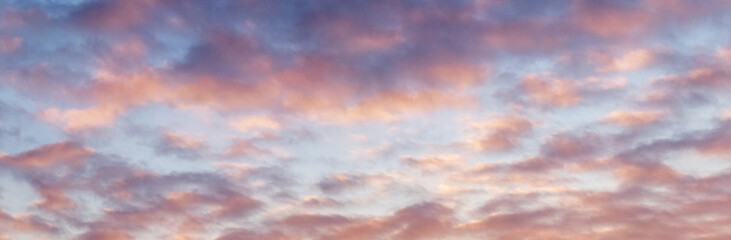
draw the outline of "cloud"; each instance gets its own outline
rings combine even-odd
[[[60,164],[78,165],[82,164],[83,160],[94,153],[93,149],[84,147],[75,142],[60,142],[41,146],[35,149],[20,153],[14,156],[8,156],[1,158],[2,161],[11,165],[22,167],[40,167],[38,168],[49,167]]]
[[[14,232],[16,231],[21,232],[33,234],[51,234],[58,233],[60,230],[52,225],[46,221],[37,216],[27,214],[12,216],[4,212],[0,211],[0,228],[7,233]]]
[[[642,1],[565,0],[559,1],[227,1],[110,0],[106,1],[11,1],[0,6],[0,133],[4,137],[0,149],[0,197],[0,239],[47,238],[76,239],[314,239],[729,239],[731,175],[728,162],[731,134],[728,110],[729,70],[728,15],[730,4],[725,1],[646,0]],[[138,129],[153,129],[146,146],[136,139]],[[157,161],[170,156],[208,161]]]
[[[42,201],[37,202],[33,203],[42,209],[47,211],[54,212],[67,209],[71,209],[76,207],[76,203],[68,197],[66,193],[61,189],[54,186],[41,186],[40,191],[41,196],[44,197]]]
[[[78,10],[73,15],[75,19],[79,24],[100,30],[127,30],[135,27],[144,24],[149,16],[149,9],[153,9],[156,1],[144,1],[118,1],[90,2],[85,4]]]
[[[598,67],[600,72],[623,72],[637,70],[642,69],[648,66],[656,61],[655,53],[649,50],[645,49],[633,49],[625,52],[620,56],[614,58],[600,54],[595,54],[591,57],[597,60],[600,64]]]
[[[266,116],[247,116],[245,117],[240,117],[230,121],[229,124],[230,126],[239,131],[246,133],[251,132],[255,130],[263,130],[276,131],[280,130],[282,126],[279,120]]]
[[[452,210],[440,204],[431,202],[422,202],[398,210],[388,217],[380,219],[364,219],[337,230],[332,233],[321,238],[322,239],[363,239],[380,238],[403,239],[425,239],[446,236],[451,228],[452,222]]]
[[[46,121],[63,125],[65,130],[71,132],[77,132],[94,129],[102,127],[109,127],[113,125],[118,117],[131,107],[139,105],[156,98],[156,95],[160,93],[162,85],[153,73],[148,72],[127,76],[102,71],[97,74],[102,80],[97,82],[87,88],[80,90],[83,96],[99,102],[96,106],[83,109],[74,109],[62,110],[55,108],[50,108],[42,111],[38,114],[40,118]]]
[[[365,180],[362,176],[356,175],[357,176],[352,176],[341,174],[334,174],[322,179],[317,185],[320,190],[326,193],[337,193],[349,188],[360,186],[365,184]]]
[[[184,158],[190,159],[195,158],[202,156],[202,151],[205,151],[206,145],[202,140],[198,140],[186,135],[179,135],[172,132],[168,130],[163,130],[160,135],[154,147],[155,151],[159,154],[169,154]]]
[[[271,152],[265,149],[258,147],[252,140],[244,139],[235,139],[228,150],[226,154],[227,157],[251,157],[263,155],[271,154]]]
[[[349,219],[343,216],[339,215],[323,215],[303,214],[298,215],[294,215],[288,216],[278,221],[278,224],[282,224],[288,226],[297,228],[310,229],[325,227],[332,225],[349,224]]]
[[[481,139],[471,143],[480,150],[489,151],[501,151],[511,149],[519,145],[520,138],[526,135],[533,129],[534,123],[521,116],[505,116],[487,121],[484,125],[488,133]]]
[[[632,184],[651,183],[667,183],[671,184],[682,179],[682,174],[671,168],[660,163],[642,163],[634,162],[636,163],[624,164],[612,171],[619,178]]]
[[[89,129],[112,126],[117,116],[121,113],[120,109],[113,107],[102,107],[98,108],[95,108],[79,110],[70,110],[62,112],[58,109],[55,108],[47,109],[39,113],[40,118],[49,122],[65,124],[65,129],[72,132]]]
[[[627,127],[636,127],[654,123],[662,119],[665,114],[659,111],[628,111],[619,110],[611,112],[602,119],[605,122]]]
[[[541,148],[541,150],[545,156],[553,158],[565,160],[579,158],[588,156],[600,150],[601,143],[602,139],[594,134],[588,133],[581,135],[574,135],[566,133],[556,133],[558,134],[551,135]]]
[[[462,165],[464,161],[461,156],[457,155],[437,155],[435,156],[407,157],[401,157],[400,160],[409,166],[414,167],[423,172],[427,173],[431,173],[446,172],[454,169]]]
[[[240,239],[263,240],[283,240],[294,239],[286,236],[279,232],[269,232],[261,233],[246,229],[230,229],[228,233],[215,239],[218,240],[231,240]]]
[[[307,196],[302,203],[303,206],[312,207],[336,207],[341,205],[343,204],[334,199],[330,198],[320,198],[311,196]]]
[[[731,140],[731,132],[727,129],[721,128],[717,128],[716,131],[710,132],[697,141],[694,145],[695,149],[704,154],[715,155],[722,155],[720,156],[731,154],[731,145],[729,145],[729,140]]]
[[[577,89],[577,83],[571,80],[565,79],[552,79],[550,80],[542,79],[537,76],[528,76],[523,79],[522,84],[523,89],[527,93],[529,98],[533,103],[541,106],[562,107],[569,107],[577,104],[581,102],[582,98]]]
[[[669,76],[660,80],[666,84],[673,85],[679,87],[722,88],[722,89],[731,86],[726,80],[725,76],[728,76],[728,73],[724,70],[719,68],[707,67],[703,67],[694,69],[684,75],[680,76]]]
[[[721,120],[726,121],[731,120],[731,109],[727,110],[724,110],[720,117]]]
[[[85,240],[89,239],[89,240],[93,239],[106,240],[126,240],[133,239],[129,234],[123,231],[113,230],[96,230],[89,232],[82,235],[79,239]]]
[[[0,37],[0,52],[2,52],[6,54],[13,52],[21,48],[23,43],[23,39],[19,37]]]
[[[624,37],[639,33],[651,27],[653,19],[653,15],[647,14],[640,8],[629,4],[617,3],[609,1],[575,1],[572,10],[575,11],[573,22],[580,28],[602,37]]]

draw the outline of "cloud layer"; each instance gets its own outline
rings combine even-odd
[[[76,1],[8,1],[0,5],[0,239],[175,239],[253,239],[270,240],[303,239],[731,239],[731,187],[731,63],[730,4],[726,1],[599,1],[577,0],[537,1],[267,1],[80,0]]]

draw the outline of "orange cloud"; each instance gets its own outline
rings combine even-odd
[[[725,110],[724,110],[720,117],[721,120],[727,121],[731,120],[731,109],[727,109]]]
[[[229,121],[229,125],[235,129],[242,132],[247,133],[257,130],[265,130],[278,131],[283,126],[279,120],[269,116],[261,115],[256,115],[254,116],[245,116],[239,117]]]
[[[594,53],[589,56],[597,63],[599,72],[624,72],[642,69],[650,65],[656,61],[655,55],[652,51],[645,49],[635,49],[624,52],[621,56],[615,57],[609,56],[599,53]]]
[[[72,132],[76,132],[89,129],[112,126],[117,117],[124,111],[122,109],[116,106],[100,106],[100,107],[78,110],[75,109],[63,111],[63,112],[58,109],[54,108],[47,109],[39,113],[39,117],[44,120],[53,123],[65,124],[65,130]]]
[[[634,127],[641,126],[649,124],[654,123],[662,119],[665,114],[659,111],[654,111],[650,110],[646,111],[630,111],[616,110],[618,111],[613,111],[604,117],[602,121],[618,125],[629,127]]]
[[[461,96],[447,92],[432,90],[427,91],[413,92],[387,92],[364,99],[354,106],[345,111],[342,115],[342,121],[347,122],[355,122],[367,120],[393,121],[404,115],[429,112],[444,108],[451,106],[461,108],[469,107],[474,105],[474,101],[471,97]]]
[[[47,109],[39,113],[39,118],[49,122],[63,124],[66,131],[75,132],[103,127],[107,127],[113,125],[117,117],[125,112],[128,108],[146,103],[154,99],[160,98],[163,86],[159,79],[152,72],[145,72],[130,76],[125,76],[99,70],[98,74],[99,80],[96,80],[89,88],[84,90],[83,96],[92,98],[98,105],[85,109],[71,109],[62,111],[58,109],[54,108]]]

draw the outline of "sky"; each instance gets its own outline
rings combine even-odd
[[[651,0],[636,1],[572,0],[453,0],[311,0],[5,0],[0,2],[0,239],[120,240],[143,239],[198,240],[361,240],[581,239],[592,240],[647,239],[731,240],[731,30],[731,1]]]

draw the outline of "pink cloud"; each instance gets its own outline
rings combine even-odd
[[[21,47],[23,43],[23,39],[18,37],[0,37],[0,52],[7,53],[5,54],[10,53],[17,50]]]
[[[519,145],[520,139],[522,137],[528,133],[533,129],[534,123],[521,116],[507,116],[498,118],[487,121],[484,125],[487,131],[486,136],[479,140],[472,143],[474,146],[481,150],[490,151],[501,151],[513,148]]]
[[[580,158],[589,156],[595,153],[601,149],[599,146],[601,146],[602,140],[599,136],[588,133],[581,135],[575,135],[567,133],[558,133],[550,136],[541,148],[542,152],[549,157],[564,160]]]
[[[170,238],[179,240],[402,239],[729,239],[731,173],[723,160],[731,153],[731,125],[726,115],[730,51],[723,39],[725,14],[731,6],[723,1],[694,2],[678,0],[529,2],[503,1],[229,1],[108,0],[68,4],[10,1],[0,12],[0,51],[9,57],[0,59],[0,137],[0,160],[0,178],[10,180],[1,188],[0,239],[33,238],[106,239]],[[194,112],[199,119],[173,119],[180,113]],[[176,161],[163,154],[204,161]]]
[[[708,137],[699,142],[695,147],[695,149],[704,154],[724,156],[725,155],[731,154],[731,132],[727,131],[725,132],[719,132]]]
[[[303,206],[310,207],[336,207],[342,205],[342,203],[341,203],[336,200],[332,198],[320,198],[312,196],[307,196],[302,203]]]
[[[76,15],[80,24],[88,26],[96,29],[105,30],[123,30],[132,28],[144,24],[149,14],[149,10],[153,8],[157,1],[153,0],[118,1],[115,0],[90,4],[86,4],[84,8],[79,12]]]
[[[570,42],[568,37],[571,30],[561,25],[561,22],[550,19],[532,19],[528,20],[516,20],[489,27],[484,33],[484,42],[498,49],[508,49],[520,52],[544,52],[564,48]]]
[[[449,171],[461,166],[465,160],[461,156],[457,155],[428,155],[430,156],[410,157],[402,157],[401,161],[424,172],[429,173],[433,173],[444,172]]]
[[[635,163],[631,164],[624,164],[613,170],[614,175],[624,181],[630,182],[630,184],[649,183],[673,184],[674,183],[682,178],[682,174],[669,167],[659,163]]]
[[[61,142],[57,143],[51,144],[41,146],[35,149],[31,150],[12,156],[0,158],[3,161],[15,166],[26,167],[47,167],[62,164],[79,165],[83,162],[84,158],[93,154],[95,152],[91,148],[87,148],[73,142]]]
[[[81,236],[80,239],[85,240],[130,240],[134,238],[129,234],[123,231],[117,230],[95,230],[91,232],[89,232]]]
[[[569,107],[577,104],[581,102],[582,98],[577,89],[579,83],[566,79],[553,79],[549,80],[543,79],[537,76],[528,76],[523,79],[522,86],[532,102],[540,106],[563,107]]]
[[[247,196],[239,194],[233,194],[235,195],[227,196],[213,212],[215,216],[223,218],[234,218],[244,216],[261,206],[260,202]]]
[[[298,228],[311,229],[320,228],[335,225],[348,224],[350,220],[347,218],[340,215],[323,215],[303,214],[298,215],[294,215],[288,216],[278,221],[278,223],[284,225]]]
[[[56,186],[40,186],[40,193],[44,200],[34,203],[40,208],[50,212],[55,212],[74,208],[78,205],[67,196],[63,189],[60,189]]]
[[[271,154],[271,152],[267,150],[257,146],[255,143],[250,140],[244,139],[236,139],[229,148],[225,156],[232,157],[245,157],[243,156],[249,157],[262,155]]]
[[[41,219],[37,216],[26,214],[12,216],[0,210],[0,229],[6,233],[21,232],[36,234],[51,234],[56,233],[60,230],[49,223]]]
[[[590,1],[580,0],[573,3],[572,9],[574,13],[572,21],[580,28],[602,37],[625,37],[640,33],[650,28],[653,20],[652,15],[645,13],[642,9],[634,8],[617,3],[597,1]]]
[[[203,140],[196,139],[188,135],[185,135],[174,133],[169,130],[163,130],[159,138],[156,142],[154,146],[155,151],[160,154],[168,154],[175,155],[182,158],[197,158],[203,156],[205,151],[208,146]]]
[[[240,239],[257,240],[292,240],[296,238],[291,238],[286,236],[280,232],[266,232],[262,233],[246,229],[230,229],[228,233],[218,237],[216,240],[236,240]]]

